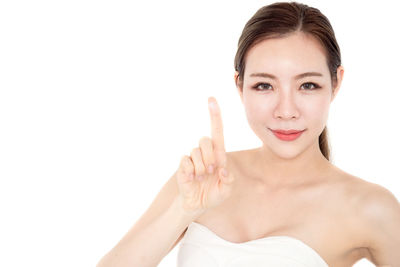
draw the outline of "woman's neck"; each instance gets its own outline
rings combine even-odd
[[[319,144],[317,143],[295,157],[291,158],[281,158],[268,148],[264,146],[256,149],[251,153],[250,158],[251,166],[253,166],[255,174],[268,186],[288,186],[311,182],[321,176],[321,172],[327,171],[332,164],[324,157],[319,148]]]

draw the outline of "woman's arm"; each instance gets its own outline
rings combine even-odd
[[[360,210],[366,225],[365,237],[371,257],[369,260],[377,266],[380,267],[396,267],[400,266],[400,203],[390,191],[380,185],[374,184],[369,192],[365,194],[361,203],[362,206]]]
[[[174,174],[163,187],[153,202],[148,209],[112,250],[105,254],[96,267],[130,267],[134,266],[147,267],[156,267],[162,259],[163,259],[182,237],[188,225],[197,218],[198,214],[185,212],[182,206],[182,201],[179,197],[176,179]]]

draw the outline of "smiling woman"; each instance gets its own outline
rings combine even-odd
[[[305,29],[309,28],[308,24],[303,24],[304,30],[296,30],[298,21],[281,21],[286,25],[293,25],[285,31],[293,31],[290,35],[282,33],[282,37],[266,38],[269,36],[266,28],[259,36],[253,34],[253,29],[245,28],[241,38],[249,42],[251,36],[255,44],[247,46],[246,53],[241,52],[247,43],[240,42],[235,63],[235,79],[242,101],[244,105],[249,123],[256,135],[271,149],[275,150],[275,154],[284,153],[285,147],[298,154],[301,150],[296,146],[302,145],[307,148],[319,137],[319,147],[314,147],[317,156],[321,151],[324,157],[329,161],[330,153],[328,143],[326,124],[330,105],[339,90],[343,76],[344,68],[340,64],[340,55],[338,47],[327,59],[324,46],[321,42]],[[281,130],[294,129],[301,131],[308,130],[303,136],[303,142],[286,146],[275,142],[272,138],[266,139],[265,127]],[[330,43],[336,43],[334,35],[323,39]],[[319,18],[314,18],[314,22],[310,18],[307,22],[315,24]],[[253,19],[257,21],[257,13]],[[284,27],[280,27],[280,31],[284,31]],[[329,66],[337,66],[330,70]],[[266,87],[260,88],[261,83]],[[241,60],[240,55],[246,58]],[[336,62],[331,64],[329,60]],[[266,19],[265,24],[270,22]],[[318,29],[322,32],[325,29]],[[299,49],[303,53],[298,53]],[[251,19],[250,23],[254,23]]]
[[[389,190],[345,172],[334,165],[331,161],[327,130],[327,123],[330,106],[338,94],[344,75],[339,46],[329,19],[317,9],[297,2],[278,2],[260,8],[245,25],[239,40],[237,52],[234,61],[234,81],[251,129],[262,142],[262,146],[254,149],[226,152],[221,112],[215,97],[209,97],[208,101],[211,124],[211,138],[203,137],[189,155],[184,155],[177,170],[162,189],[146,212],[114,248],[104,257],[98,266],[156,266],[179,242],[178,267],[211,266],[282,266],[339,267],[350,266],[365,257],[378,266],[400,266],[400,206],[396,198]]]

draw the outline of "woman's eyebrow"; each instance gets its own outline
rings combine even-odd
[[[296,80],[299,79],[306,77],[313,76],[324,76],[320,73],[316,72],[307,72],[299,74],[294,77]],[[249,76],[252,77],[259,77],[270,78],[276,80],[277,78],[277,77],[271,74],[265,73],[253,73]]]

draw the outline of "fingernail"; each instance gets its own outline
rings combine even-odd
[[[211,174],[212,174],[214,169],[213,166],[214,165],[209,165],[208,168],[208,173]]]
[[[216,107],[216,105],[214,101],[210,101],[212,102],[209,102],[209,106],[211,109],[215,109]]]

